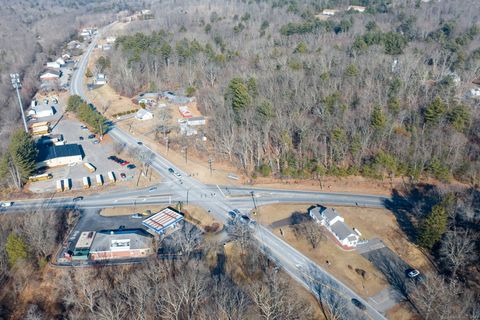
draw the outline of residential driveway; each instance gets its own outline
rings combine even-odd
[[[381,292],[381,295],[377,297],[373,297],[373,299],[380,302],[383,301],[384,304],[395,303],[400,302],[406,296],[408,283],[413,280],[406,277],[406,270],[412,268],[405,262],[394,252],[389,248],[379,239],[372,239],[366,244],[360,245],[356,248],[360,254],[367,259],[378,269],[382,272],[391,286],[396,292]]]

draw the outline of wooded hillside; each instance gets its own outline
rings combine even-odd
[[[124,36],[117,39],[116,49],[111,56],[111,84],[121,93],[131,96],[143,90],[184,89],[195,93],[202,111],[209,117],[208,137],[214,142],[216,155],[232,161],[249,174],[276,175],[286,177],[318,177],[326,174],[340,176],[359,174],[379,178],[389,175],[414,177],[429,176],[446,181],[453,178],[469,183],[479,183],[480,128],[478,100],[467,97],[467,92],[476,85],[471,82],[480,75],[480,32],[474,0],[431,2],[396,1],[389,4],[383,1],[259,1],[246,3],[242,1],[211,1],[207,3],[185,0],[151,5],[156,19],[145,21],[135,21],[128,26]],[[353,2],[368,6],[364,13],[344,10]],[[341,9],[333,17],[316,17],[324,8]]]

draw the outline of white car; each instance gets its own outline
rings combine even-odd
[[[1,207],[9,207],[13,205],[13,202],[1,202]]]
[[[408,269],[407,271],[407,275],[409,278],[413,278],[417,277],[420,273],[418,270],[414,269]]]
[[[182,176],[179,172],[175,172],[174,174],[177,178],[181,178]]]

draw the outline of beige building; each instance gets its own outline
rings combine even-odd
[[[53,167],[72,164],[82,162],[84,154],[83,150],[81,146],[77,144],[65,144],[67,145],[51,146],[46,146],[40,147],[39,153],[37,157],[37,168],[48,167]]]
[[[96,232],[94,239],[89,248],[89,255],[91,260],[129,259],[130,258],[144,258],[154,254],[153,245],[153,237],[142,229],[136,229],[134,230],[110,230]]]

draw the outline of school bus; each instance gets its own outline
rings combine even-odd
[[[83,165],[88,171],[92,173],[96,171],[96,168],[91,164],[86,162],[84,163],[83,164]]]
[[[39,174],[41,175],[37,175],[31,176],[29,177],[29,181],[33,182],[40,181],[48,180],[53,178],[54,177],[50,174]]]

